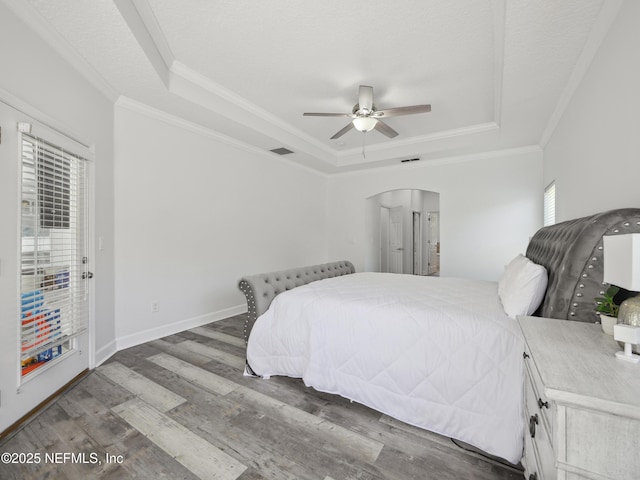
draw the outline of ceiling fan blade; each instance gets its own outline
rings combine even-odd
[[[346,133],[353,128],[353,124],[354,123],[350,122],[346,126],[336,133],[331,137],[332,140],[340,137]]]
[[[386,136],[390,138],[395,138],[398,134],[398,132],[397,132],[385,123],[378,119],[378,120],[374,128],[385,135]]]
[[[373,116],[376,117],[382,116],[383,117],[388,117],[406,115],[416,114],[423,113],[427,113],[431,111],[431,105],[427,104],[425,105],[416,105],[412,106],[400,107],[385,109],[376,111]]]
[[[303,116],[310,116],[329,117],[353,117],[353,114],[349,113],[303,113]]]
[[[370,86],[359,85],[359,90],[358,103],[359,109],[364,110],[371,111],[373,108],[373,88]]]

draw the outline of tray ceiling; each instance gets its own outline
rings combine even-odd
[[[412,0],[393,3],[387,0],[327,0],[320,2],[222,0],[181,2],[170,0],[104,0],[88,2],[73,0],[4,0],[104,92],[128,105],[177,119],[185,125],[212,132],[264,152],[283,146],[295,152],[286,158],[327,173],[383,165],[409,157],[432,159],[543,144],[615,17],[621,1],[585,0],[455,0]],[[392,140],[375,131],[364,134],[353,130],[335,141],[329,138],[348,123],[346,118],[301,117],[303,112],[350,112],[357,100],[358,84],[372,85],[377,109],[429,103],[433,112],[385,120],[400,135]]]

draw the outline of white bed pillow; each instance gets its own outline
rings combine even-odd
[[[536,264],[522,255],[518,255],[507,266],[498,284],[498,293],[506,314],[510,317],[515,319],[517,315],[530,315],[536,311],[543,299],[546,291],[548,280],[546,269],[542,266]]]
[[[521,269],[523,269],[528,261],[528,258],[520,254],[515,257],[505,266],[505,270],[499,281],[498,286],[498,293],[500,297],[506,292],[510,285],[514,283],[517,276]]]

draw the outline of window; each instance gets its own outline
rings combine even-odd
[[[70,218],[71,168],[70,161],[53,158],[52,153],[45,149],[41,149],[38,160],[37,177],[38,184],[39,218],[39,224],[42,229],[57,228],[69,229],[70,225]]]
[[[86,160],[46,141],[26,133],[21,133],[21,285],[20,294],[21,310],[20,341],[22,373],[23,377],[48,362],[75,348],[75,337],[86,332],[88,323],[86,257],[87,200]]]
[[[543,218],[543,222],[544,226],[547,226],[555,224],[555,182],[551,182],[545,189],[544,194]]]

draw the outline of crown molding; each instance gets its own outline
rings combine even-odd
[[[30,28],[39,36],[79,73],[95,88],[110,101],[115,102],[119,95],[112,86],[80,55],[58,31],[54,28],[25,0],[3,0],[6,5]]]
[[[131,0],[133,3],[148,33],[153,41],[153,43],[164,63],[169,68],[175,60],[175,57],[154,13],[148,1],[146,0]],[[117,3],[125,0],[113,0]]]
[[[208,138],[255,155],[259,155],[273,160],[274,159],[314,174],[326,177],[328,174],[317,169],[307,166],[295,161],[259,148],[196,123],[188,121],[181,117],[171,114],[128,97],[124,96],[120,96],[114,106],[129,110],[164,123],[203,137]]]
[[[545,148],[552,136],[571,100],[576,92],[593,60],[606,37],[619,13],[623,0],[609,0],[604,2],[597,19],[590,33],[586,43],[561,94],[554,110],[546,125],[540,140],[539,145],[543,148]]]
[[[167,89],[169,88],[170,80],[170,68],[174,61],[174,56],[165,37],[149,4],[146,0],[115,0],[113,1],[145,55]]]
[[[239,123],[292,149],[326,163],[327,169],[322,171],[285,158],[278,159],[322,175],[347,173],[339,171],[341,167],[354,166],[353,161],[365,165],[359,158],[360,148],[339,151],[329,146],[196,71],[177,61],[151,7],[149,0],[113,0],[140,46],[169,92]],[[102,94],[115,103],[126,108],[137,109],[131,105],[138,104],[137,110],[172,124],[246,150],[273,158],[272,154],[235,139],[118,94],[113,88],[28,2],[20,0],[4,0],[8,7],[51,46]],[[502,112],[505,41],[506,0],[492,0],[494,39],[493,45],[494,97],[494,121],[401,140],[394,140],[369,146],[367,151],[377,157],[393,152],[394,157],[398,156],[397,149],[414,152],[422,150],[434,152],[440,142],[453,138],[496,133],[500,132]],[[547,143],[620,9],[623,0],[610,0],[604,3],[595,26],[538,144],[543,148]],[[453,157],[445,157],[449,163]]]
[[[115,0],[121,13],[132,30],[143,51],[153,65],[169,91],[174,94],[242,124],[295,150],[312,156],[334,167],[344,166],[347,158],[360,156],[357,148],[341,151],[336,150],[214,81],[210,78],[176,60],[149,4],[148,0]],[[502,81],[504,62],[505,0],[492,0],[492,7],[494,14],[494,121],[487,123],[396,141],[373,145],[367,149],[371,153],[383,154],[399,147],[419,149],[444,139],[499,130],[502,105]]]
[[[359,175],[371,170],[406,168],[421,168],[427,166],[434,166],[485,160],[494,158],[531,153],[543,153],[539,145],[534,145],[508,149],[496,150],[452,156],[444,156],[431,160],[427,160],[415,164],[399,165],[370,166],[365,169],[361,169],[345,171],[323,172],[290,159],[276,155],[193,122],[188,121],[180,117],[161,110],[125,96],[121,96],[114,105],[126,109],[203,137],[212,139],[249,153],[277,160],[317,175],[327,178],[338,175]]]
[[[366,148],[367,153],[380,156],[386,153],[392,153],[397,157],[399,149],[405,149],[404,155],[412,155],[418,152],[432,150],[437,143],[452,138],[482,134],[493,133],[498,133],[500,129],[498,125],[494,122],[486,123],[463,127],[400,140],[393,140],[383,143],[379,143]],[[349,161],[356,161],[359,163],[365,163],[360,159],[362,152],[359,147],[339,152],[340,166],[352,165]]]
[[[460,136],[499,130],[499,125],[495,122],[489,122],[478,124],[460,128],[447,130],[400,140],[392,140],[383,144],[379,143],[367,148],[371,151],[383,151],[401,146],[410,146],[422,144]],[[359,147],[342,151],[337,154],[342,157],[352,155],[359,152]]]
[[[297,150],[314,156],[332,165],[336,164],[335,151],[328,146],[242,97],[175,59],[168,42],[147,0],[114,0],[119,10],[140,46],[169,92],[247,126],[262,134],[270,137]]]
[[[418,162],[410,162],[405,164],[395,163],[391,165],[369,166],[366,170],[360,169],[337,172],[329,176],[339,176],[360,175],[377,171],[386,170],[409,169],[419,169],[438,166],[489,160],[502,157],[523,155],[531,153],[543,154],[542,148],[538,145],[528,145],[528,146],[472,153],[460,155],[444,156],[434,159],[428,159]]]
[[[174,61],[170,69],[171,75],[169,91],[191,101],[197,101],[200,105],[204,99],[205,106],[216,112],[240,122],[259,132],[328,162],[332,165],[336,163],[336,155],[333,149],[249,101],[178,61]],[[202,96],[203,91],[206,95]]]

